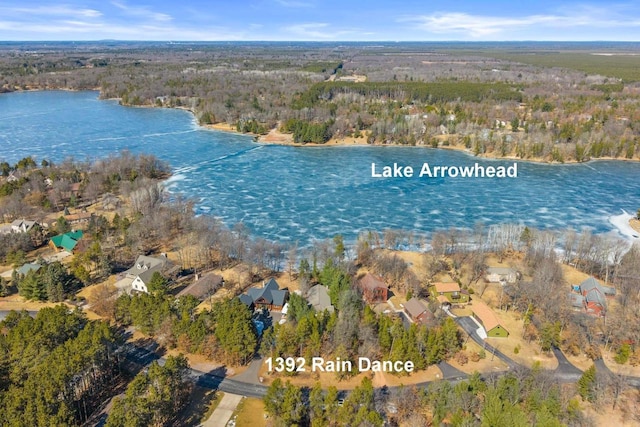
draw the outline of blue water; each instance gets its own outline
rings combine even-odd
[[[99,101],[96,92],[30,92],[0,95],[0,159],[14,163],[27,155],[59,161],[69,156],[79,160],[100,158],[125,149],[153,154],[171,164],[175,174],[168,183],[169,191],[182,193],[196,200],[197,213],[217,216],[229,225],[242,221],[258,236],[281,241],[299,241],[302,245],[340,233],[350,240],[363,230],[405,229],[421,233],[449,227],[471,227],[475,223],[520,223],[543,229],[589,228],[595,232],[606,232],[615,229],[608,219],[624,210],[635,213],[640,205],[640,162],[601,161],[577,165],[549,165],[518,162],[518,179],[419,179],[375,179],[371,177],[371,163],[412,165],[417,171],[422,164],[459,166],[472,165],[477,161],[483,165],[508,165],[512,162],[477,159],[464,153],[409,147],[292,147],[257,144],[250,137],[200,129],[188,111],[121,107],[114,101]]]

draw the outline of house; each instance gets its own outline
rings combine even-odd
[[[72,225],[80,223],[87,222],[92,218],[93,214],[88,212],[77,212],[79,213],[71,214],[67,214],[66,213],[65,218],[68,222],[68,223]]]
[[[53,249],[58,250],[65,250],[69,252],[73,253],[76,247],[83,236],[83,230],[76,230],[78,231],[73,231],[63,234],[55,236],[50,239],[50,245]]]
[[[134,291],[136,291],[148,293],[148,286],[154,273],[157,272],[162,272],[164,268],[169,264],[166,256],[155,257],[139,255],[134,265],[129,269],[124,272],[127,278],[133,279],[131,284]]]
[[[493,310],[482,301],[474,299],[473,303],[471,305],[471,309],[473,314],[473,318],[481,324],[486,333],[487,337],[508,337],[509,333],[500,323]]]
[[[36,221],[30,221],[23,219],[15,220],[11,223],[0,226],[0,234],[22,233],[26,233],[30,231],[37,223]]]
[[[462,291],[458,283],[454,282],[437,282],[433,284],[431,293],[434,298],[440,300],[439,296],[445,297],[451,303],[465,303],[469,302],[469,295],[467,291]]]
[[[307,299],[316,312],[322,312],[326,310],[330,313],[334,313],[334,308],[331,302],[328,292],[327,287],[322,285],[316,285],[311,287],[307,293]]]
[[[518,273],[515,269],[511,268],[503,267],[488,267],[485,278],[487,282],[492,283],[509,284],[515,284],[518,278]]]
[[[601,285],[595,278],[590,277],[579,284],[580,294],[584,297],[584,304],[587,314],[591,314],[597,316],[606,316],[607,304],[606,297],[615,295],[616,292],[614,288]]]
[[[30,221],[23,219],[19,220],[16,220],[11,223],[11,226],[12,232],[17,233],[26,233],[30,231],[37,223],[36,221]]]
[[[242,302],[250,308],[265,308],[269,310],[280,311],[282,310],[288,298],[288,291],[279,289],[279,284],[272,278],[261,288],[252,288],[248,290],[246,295],[241,295],[239,298]]]
[[[37,272],[42,266],[40,264],[36,263],[26,263],[16,270],[16,273],[20,275],[25,275],[31,271]]]
[[[242,294],[237,298],[251,310],[253,310],[255,307],[253,301],[253,299],[247,294]]]
[[[211,273],[207,273],[199,278],[196,274],[196,280],[177,294],[178,297],[189,295],[193,296],[199,300],[202,301],[211,296],[223,285],[224,281],[222,276]]]
[[[429,311],[427,307],[423,302],[423,301],[415,297],[414,297],[407,301],[404,305],[404,311],[407,315],[413,322],[418,323],[426,324],[434,318],[433,314]]]
[[[103,196],[102,201],[102,206],[104,210],[110,210],[112,211],[117,209],[120,205],[120,199],[116,196],[110,193],[107,193]]]
[[[388,298],[388,287],[387,285],[380,276],[376,276],[370,273],[367,273],[357,281],[357,286],[363,294],[363,299],[369,304],[373,303],[386,302]]]

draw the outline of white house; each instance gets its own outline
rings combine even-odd
[[[19,233],[26,233],[29,231],[37,224],[36,221],[31,221],[23,219],[15,220],[10,224],[0,226],[0,233],[4,234]]]
[[[132,289],[135,291],[148,293],[148,285],[155,271],[161,272],[168,263],[166,256],[162,256],[157,258],[148,256],[140,255],[133,266],[125,272],[127,277],[133,279],[132,284]]]
[[[36,225],[36,221],[30,221],[23,219],[19,220],[16,220],[11,223],[11,227],[13,232],[16,233],[26,233],[29,231]]]

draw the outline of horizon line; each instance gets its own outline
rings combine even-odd
[[[61,42],[75,42],[79,43],[98,42],[134,42],[139,43],[143,42],[154,43],[218,43],[222,42],[233,43],[264,42],[275,43],[320,43],[325,44],[348,43],[456,43],[471,43],[475,44],[486,43],[640,43],[640,40],[609,40],[605,39],[593,40],[541,40],[531,39],[509,40],[461,40],[457,39],[445,40],[330,40],[270,40],[266,39],[244,40],[223,39],[217,40],[184,40],[162,39],[151,40],[139,39],[106,39],[79,39],[75,40],[63,39],[14,40],[0,40],[0,43],[38,43]]]

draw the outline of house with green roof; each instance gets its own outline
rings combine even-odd
[[[65,250],[72,253],[79,241],[83,236],[83,230],[76,230],[78,231],[73,231],[63,234],[55,236],[50,239],[50,245],[56,250]]]

